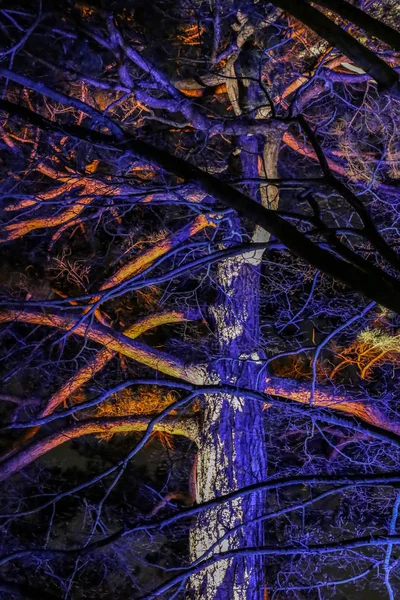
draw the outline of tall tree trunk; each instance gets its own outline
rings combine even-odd
[[[197,459],[196,490],[197,502],[203,502],[264,479],[266,472],[266,452],[262,404],[225,394],[208,397],[204,408],[201,439]],[[256,268],[244,259],[235,258],[220,264],[218,282],[225,289],[225,302],[218,303],[215,307],[216,326],[221,348],[227,351],[217,362],[216,373],[213,379],[253,387],[254,383],[247,361],[254,346],[258,312],[258,290],[254,287],[258,282],[259,276]],[[262,544],[262,524],[252,522],[263,513],[263,494],[257,494],[248,499],[226,503],[201,515],[192,529],[190,539],[192,560],[196,560],[212,548],[213,553],[248,545],[255,546]],[[192,578],[190,597],[197,600],[262,600],[264,583],[261,561],[257,556],[245,559],[221,561]],[[223,538],[231,530],[236,528],[233,533]],[[236,527],[241,524],[247,524],[241,528]]]
[[[263,404],[225,394],[208,397],[204,408],[201,439],[197,459],[196,502],[203,502],[265,479],[267,468]],[[218,268],[216,282],[220,290],[219,298],[213,309],[220,356],[210,377],[213,382],[227,382],[257,390],[256,374],[259,369],[259,306],[261,253],[249,253],[243,256],[231,258],[221,263]],[[211,552],[219,552],[239,547],[263,545],[263,522],[253,522],[264,513],[264,498],[262,493],[224,504],[201,515],[193,526],[190,535],[191,559],[195,560]],[[264,571],[261,557],[220,561],[191,578],[189,596],[195,600],[265,600],[266,596]],[[247,153],[242,159],[243,171],[250,177],[258,176],[257,155],[257,139],[241,139],[241,149]],[[277,162],[280,138],[277,136],[265,142],[263,171],[269,177],[277,177]],[[261,191],[261,202],[277,203],[277,191],[265,186]],[[232,235],[240,231],[240,222],[233,222],[231,228]],[[258,240],[261,234],[257,229],[252,236]]]

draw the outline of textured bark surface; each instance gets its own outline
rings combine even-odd
[[[262,404],[250,400],[221,394],[208,397],[204,408],[201,439],[197,461],[196,501],[203,502],[222,495],[239,488],[262,480],[266,474],[266,453]],[[253,385],[252,372],[246,361],[252,354],[252,349],[257,348],[259,270],[252,263],[252,257],[231,258],[220,265],[218,271],[218,283],[221,289],[220,299],[213,308],[221,358],[216,361],[215,373],[210,376],[214,380],[235,383],[242,386]],[[263,497],[261,493],[251,497],[224,504],[201,515],[192,529],[190,539],[192,561],[204,556],[207,551],[223,551],[248,545],[255,546],[262,544],[262,524],[250,524],[261,515],[263,507]],[[197,600],[213,599],[258,600],[264,598],[262,560],[258,556],[249,558],[221,561],[193,577],[190,583],[190,597]]]
[[[259,404],[247,402],[240,398],[218,396],[208,400],[208,406],[205,413],[203,438],[198,454],[197,471],[197,502],[204,502],[240,487],[262,480],[265,475],[266,463],[262,409]],[[239,499],[208,511],[201,516],[192,530],[190,539],[192,560],[199,558],[209,549],[216,551],[223,551],[248,545],[255,546],[262,545],[262,528],[260,524],[251,525],[252,521],[262,513],[263,498],[261,493],[245,499]],[[251,558],[220,561],[192,578],[190,599],[203,600],[208,599],[219,600],[261,600],[264,596],[264,584],[261,557],[249,557]],[[237,528],[239,524],[246,524],[245,528]],[[226,535],[230,530],[235,529],[230,535]]]
[[[208,398],[203,415],[202,432],[197,460],[196,500],[200,503],[263,480],[267,473],[267,456],[262,403],[222,394]],[[219,264],[216,278],[220,293],[217,301],[212,310],[220,356],[210,377],[212,382],[225,382],[252,389],[258,389],[257,374],[258,369],[260,289],[260,265],[263,252],[258,251],[229,259]],[[248,546],[256,547],[263,544],[263,523],[252,523],[263,514],[263,493],[228,503],[202,514],[191,532],[190,541],[192,561],[202,557],[208,551],[221,551]],[[266,589],[261,557],[249,557],[242,559],[221,561],[190,579],[191,597],[197,600],[264,600]],[[275,132],[264,141],[261,169],[258,160],[259,140],[254,136],[240,139],[242,174],[253,179],[261,174],[274,179],[278,176],[278,158],[282,132]],[[276,210],[279,199],[277,189],[272,186],[252,186],[248,190],[265,205]],[[250,110],[257,104],[257,95],[252,85],[246,85],[244,100]],[[269,241],[270,234],[256,226],[253,236],[254,241]],[[232,233],[241,231],[240,222],[231,223]]]

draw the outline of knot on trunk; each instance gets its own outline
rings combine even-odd
[[[221,357],[216,359],[211,363],[207,378],[207,384],[224,386],[224,384],[235,385],[239,388],[243,388],[250,389],[254,391],[263,391],[263,382],[268,373],[265,363],[266,355],[262,350],[258,349],[253,351],[240,354],[237,358],[227,357]]]

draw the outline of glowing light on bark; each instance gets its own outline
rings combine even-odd
[[[46,407],[40,416],[46,416],[50,414],[71,395],[91,379],[116,355],[116,351],[111,351],[105,348],[96,353],[94,358],[85,365],[60,388],[50,399]],[[124,331],[124,334],[131,339],[135,339],[145,332],[158,326],[169,323],[177,323],[187,320],[187,316],[181,312],[171,312],[152,315],[134,324]]]
[[[0,312],[0,322],[18,321],[38,325],[53,327],[67,331],[72,330],[75,335],[88,338],[104,346],[109,350],[119,352],[132,359],[171,376],[181,378],[187,381],[202,384],[203,380],[197,368],[187,367],[180,361],[171,357],[160,351],[154,350],[143,344],[134,341],[123,335],[116,332],[109,328],[99,325],[92,325],[88,326],[84,323],[77,325],[78,319],[73,317],[25,311],[17,311],[11,310]]]
[[[196,502],[204,502],[239,488],[243,485],[259,481],[264,477],[266,456],[264,444],[264,428],[262,408],[259,403],[249,402],[240,397],[222,393],[206,397],[203,413],[203,426],[197,458],[196,479]],[[217,270],[217,280],[222,292],[220,301],[212,308],[220,348],[229,365],[227,372],[222,365],[208,375],[208,383],[217,384],[222,381],[234,383],[238,381],[238,375],[232,367],[231,357],[238,357],[240,350],[250,349],[250,345],[255,342],[257,291],[254,280],[257,276],[257,270],[252,263],[255,257],[250,254],[245,257],[241,256],[228,259],[219,264]],[[220,507],[207,511],[198,518],[190,533],[191,559],[195,560],[210,553],[242,547],[248,543],[258,543],[262,540],[260,527],[250,525],[229,535],[226,533],[241,523],[250,521],[260,513],[260,496],[248,500],[239,498]],[[229,597],[233,600],[261,600],[263,596],[263,579],[261,565],[258,557],[243,561],[221,560],[190,579],[190,589],[195,600],[210,598],[221,600]]]
[[[400,422],[395,422],[376,407],[369,403],[361,401],[357,402],[350,397],[345,395],[335,394],[332,389],[328,390],[320,386],[315,389],[312,402],[313,406],[337,410],[357,417],[371,424],[396,433],[400,433]],[[305,404],[309,404],[311,396],[311,385],[294,380],[273,377],[266,380],[266,384],[263,393],[280,396]]]
[[[109,435],[119,433],[145,432],[150,422],[150,417],[126,417],[124,418],[97,419],[80,423],[74,426],[57,432],[47,437],[34,442],[21,450],[13,456],[7,459],[0,464],[0,481],[3,481],[56,447],[70,440],[87,435],[94,434]],[[187,437],[191,437],[191,432],[187,420],[178,419],[171,417],[171,418],[155,425],[154,430]]]

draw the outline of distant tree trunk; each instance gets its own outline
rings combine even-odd
[[[197,459],[196,501],[203,502],[265,479],[267,472],[267,455],[265,437],[263,407],[261,403],[224,394],[208,397],[204,408],[201,439]],[[219,297],[212,311],[215,319],[216,332],[220,355],[210,379],[235,384],[252,389],[259,387],[256,378],[260,368],[259,351],[260,265],[262,256],[259,251],[226,260],[218,266],[216,283],[220,291]],[[260,493],[245,499],[239,499],[202,514],[192,528],[190,542],[192,560],[196,560],[213,546],[213,552],[248,546],[260,546],[263,541],[263,523],[254,521],[264,512],[264,495]],[[190,585],[190,597],[196,600],[265,600],[265,579],[260,556],[245,559],[221,561],[191,578]],[[242,160],[242,170],[248,177],[258,177],[256,139],[242,139],[241,147],[246,153]],[[277,177],[277,163],[280,138],[276,136],[266,141],[262,171],[269,177]],[[278,192],[265,186],[261,190],[261,202],[276,206]],[[232,236],[241,231],[239,220],[231,224]],[[241,524],[246,525],[217,543],[227,532]],[[260,238],[261,233],[257,228],[252,238]],[[269,235],[262,231],[264,237]]]

